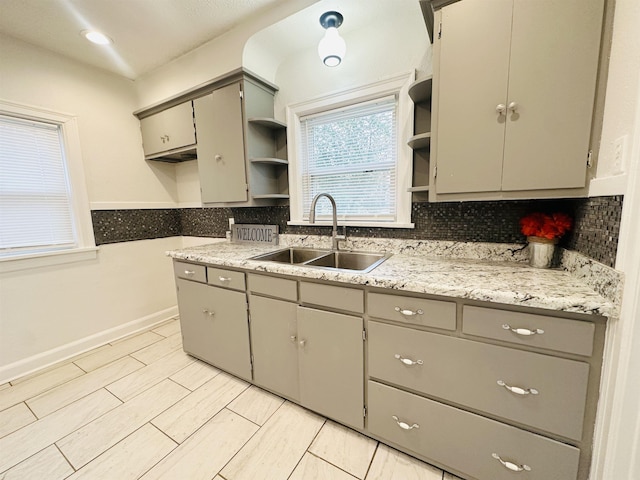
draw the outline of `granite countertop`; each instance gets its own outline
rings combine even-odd
[[[249,270],[339,282],[347,284],[372,286],[397,290],[540,308],[559,311],[592,314],[610,317],[616,315],[616,307],[612,301],[599,294],[584,281],[565,271],[558,269],[537,269],[525,264],[526,254],[522,245],[482,244],[462,244],[458,242],[380,241],[362,241],[346,245],[344,250],[377,251],[393,252],[392,256],[369,273],[348,272],[254,260],[249,258],[292,245],[329,248],[324,238],[310,242],[310,237],[283,238],[278,246],[229,243],[224,241],[167,252],[169,256],[177,259]],[[463,258],[471,256],[484,259]]]

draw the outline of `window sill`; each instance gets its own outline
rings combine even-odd
[[[338,220],[338,227],[346,226],[351,227],[380,228],[396,228],[411,229],[415,228],[415,223],[400,223],[388,222],[344,221]],[[288,221],[286,225],[297,226],[331,226],[333,225],[332,221],[316,221],[314,224],[307,221]]]
[[[63,251],[45,252],[0,258],[0,273],[4,273],[17,271],[36,268],[52,266],[71,263],[97,259],[98,247],[88,247],[86,248],[77,248]]]

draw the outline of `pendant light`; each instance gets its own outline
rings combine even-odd
[[[333,11],[323,13],[320,18],[320,23],[326,30],[325,35],[320,42],[318,46],[318,53],[325,66],[334,67],[339,65],[344,57],[346,52],[346,44],[344,40],[339,34],[337,29],[343,23],[343,17],[339,12]]]

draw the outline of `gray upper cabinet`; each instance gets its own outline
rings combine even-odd
[[[485,0],[477,1],[463,0],[446,6],[436,13],[436,32],[434,44],[434,134],[435,168],[431,168],[434,186],[430,200],[534,197],[576,193],[585,186],[604,6],[604,0]]]
[[[241,68],[226,75],[190,89],[162,102],[134,112],[141,121],[145,158],[174,162],[197,159],[202,203],[209,206],[267,206],[287,204],[289,196],[286,133],[286,124],[274,119],[274,97],[277,87],[269,82]]]
[[[194,101],[195,118],[198,132],[198,167],[201,190],[202,203],[235,202],[243,202],[247,200],[247,183],[245,165],[241,87],[241,82],[236,82],[216,90],[209,94]]]
[[[187,101],[155,114],[142,118],[140,122],[143,141],[143,148],[146,159],[154,159],[170,161],[181,161],[195,158],[195,148],[196,140],[192,101]]]

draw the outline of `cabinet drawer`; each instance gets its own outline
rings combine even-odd
[[[576,440],[581,440],[588,380],[589,364],[468,340],[369,321],[369,376],[442,399]],[[521,390],[511,391],[506,387],[516,387]]]
[[[297,281],[263,275],[248,274],[248,282],[249,290],[254,293],[258,293],[291,301],[297,301]]]
[[[300,300],[305,303],[330,307],[336,309],[345,310],[360,313],[364,313],[364,292],[360,290],[349,288],[314,283],[300,282]]]
[[[370,293],[368,296],[368,312],[370,316],[390,320],[406,323],[450,330],[455,330],[456,326],[456,303],[397,295]]]
[[[178,261],[174,261],[174,268],[175,274],[178,278],[182,278],[196,281],[206,283],[206,267],[203,265],[199,265],[183,262]]]
[[[527,345],[564,352],[588,356],[592,354],[595,327],[593,323],[534,314],[521,313],[496,309],[470,306],[464,306],[463,313],[462,327],[463,333],[478,336],[511,342],[516,344]],[[529,332],[540,332],[535,334]]]
[[[237,290],[245,291],[245,280],[244,273],[212,267],[207,267],[207,276],[209,284]]]
[[[372,433],[419,454],[437,463],[449,466],[477,480],[512,480],[517,477],[517,473],[503,466],[494,454],[515,465],[527,465],[531,470],[520,472],[522,478],[529,480],[576,480],[580,452],[577,448],[507,425],[390,387],[369,381],[368,386],[368,430]],[[395,421],[394,417],[405,424],[403,428]]]

